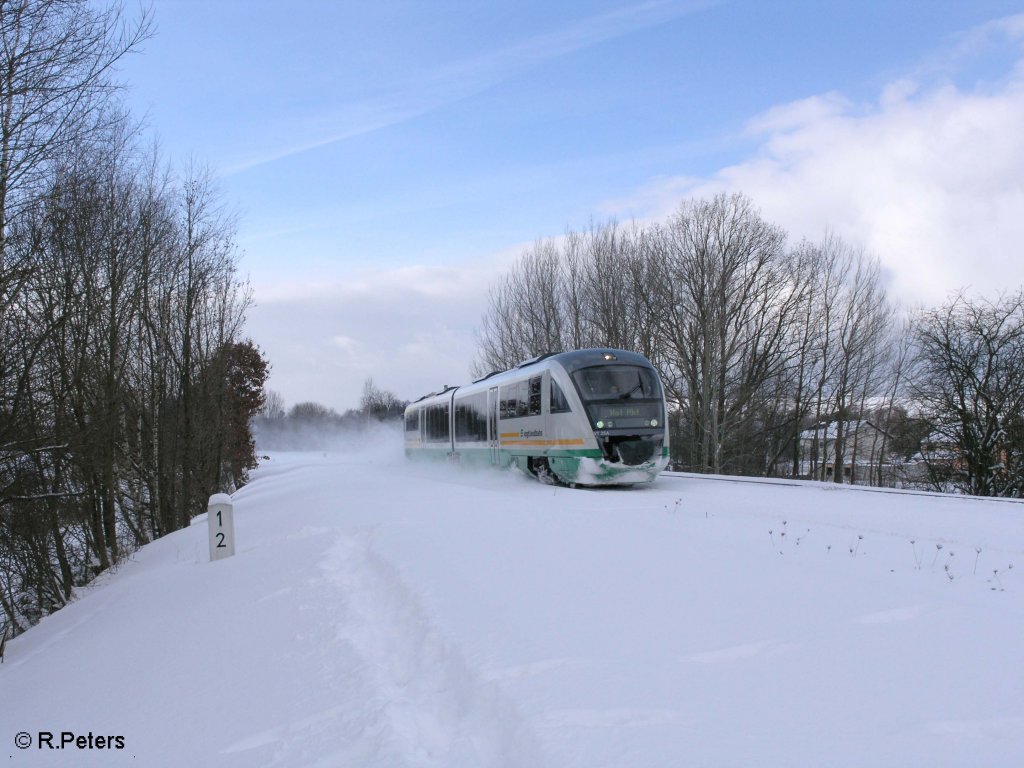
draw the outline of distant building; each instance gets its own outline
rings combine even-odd
[[[877,484],[880,472],[884,476],[892,475],[894,466],[890,452],[892,438],[886,431],[868,419],[824,422],[803,431],[799,434],[801,460],[799,470],[800,475],[811,479],[832,480],[841,471],[844,483]],[[838,457],[836,451],[841,435],[842,441]]]
[[[930,464],[943,466],[958,470],[962,468],[964,463],[960,443],[946,434],[939,432],[933,432],[921,441],[919,454],[916,454],[914,458],[922,460]]]

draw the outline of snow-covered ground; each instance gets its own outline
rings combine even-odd
[[[663,476],[650,488],[589,490],[546,487],[514,473],[407,464],[395,439],[373,449],[274,455],[234,497],[237,555],[209,563],[206,519],[150,545],[66,608],[10,643],[0,673],[0,732],[11,766],[419,766],[561,768],[692,766],[1024,766],[1024,504],[971,499],[874,493],[813,484],[774,484]],[[122,737],[124,749],[39,748],[40,733]],[[19,732],[33,741],[25,751],[14,746]]]

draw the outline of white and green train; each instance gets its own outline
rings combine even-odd
[[[407,456],[444,459],[465,464],[515,466],[540,479],[572,485],[625,485],[651,482],[669,461],[666,401],[660,379],[650,362],[640,354],[616,349],[587,349],[547,355],[529,360],[510,370],[492,373],[470,384],[427,395],[409,405],[405,411],[405,449]]]

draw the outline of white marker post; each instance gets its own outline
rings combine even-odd
[[[221,493],[210,497],[208,504],[208,521],[210,556],[211,562],[231,556],[235,553],[235,543],[233,519],[233,504],[229,495]]]

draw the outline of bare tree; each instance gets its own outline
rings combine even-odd
[[[855,468],[858,454],[858,444],[849,445],[848,427],[854,418],[862,418],[868,397],[883,395],[885,384],[880,377],[888,372],[885,364],[892,340],[893,308],[884,295],[879,261],[858,251],[847,251],[850,267],[841,298],[838,334],[835,340],[837,355],[833,393],[833,407],[836,418],[835,453],[837,464],[832,480],[842,482],[844,473],[839,467],[848,453]],[[850,481],[856,481],[856,470],[851,468]]]
[[[645,231],[636,226],[623,230],[613,221],[581,233],[571,231],[558,241],[540,242],[524,253],[506,277],[490,290],[490,306],[483,319],[479,339],[479,356],[474,368],[475,376],[513,366],[526,359],[550,352],[594,346],[626,348],[654,354],[654,328],[651,310],[652,284],[655,279]]]
[[[907,376],[912,360],[912,325],[905,315],[890,333],[891,345],[887,350],[885,370],[882,375],[884,390],[883,399],[877,411],[879,421],[884,430],[875,463],[872,484],[878,486],[895,485],[898,478],[890,463],[893,459],[906,458],[910,456],[900,456],[900,438],[909,417],[903,401],[907,390]],[[885,471],[888,464],[890,471]]]
[[[807,461],[812,476],[842,482],[845,476],[845,458],[848,454],[855,463],[858,457],[857,430],[850,432],[850,425],[862,418],[871,402],[884,396],[890,371],[888,360],[892,347],[895,309],[886,296],[878,260],[828,232],[818,244],[802,243],[798,248],[799,259],[806,267],[807,291],[797,328],[798,342],[797,378],[794,384],[800,428],[813,427],[809,457],[801,456],[798,440],[794,448],[794,469]]]
[[[792,253],[791,261],[794,285],[800,286],[800,298],[789,330],[790,344],[793,354],[787,371],[788,383],[787,389],[791,397],[792,409],[787,432],[782,441],[790,450],[791,476],[798,477],[801,473],[804,460],[801,436],[814,406],[815,371],[821,361],[817,351],[821,346],[819,340],[822,330],[820,319],[821,304],[818,293],[819,281],[819,272],[822,262],[821,250],[805,240],[800,243]]]
[[[962,292],[941,308],[919,312],[915,319],[916,356],[911,388],[913,394],[923,405],[932,426],[925,455],[930,460],[933,479],[940,488],[945,479],[960,491],[984,496],[1024,496],[1024,317],[1024,291],[992,300],[972,299]]]
[[[114,77],[114,67],[123,56],[136,49],[153,31],[146,11],[133,24],[125,21],[119,4],[103,8],[85,0],[4,0],[0,5],[0,195],[0,254],[4,253],[3,240],[8,222],[26,208],[46,185],[54,162],[62,158],[69,148],[80,146],[118,114],[108,109],[110,96],[120,87]]]
[[[368,378],[364,384],[363,391],[358,409],[365,419],[379,421],[397,420],[401,418],[407,403],[398,398],[394,393],[380,388],[373,382],[372,378]]]
[[[276,390],[265,388],[263,395],[264,406],[260,414],[261,417],[272,420],[284,417],[286,412],[284,396]]]
[[[566,319],[563,303],[563,276],[559,251],[552,242],[539,242],[525,252],[512,270],[498,286],[491,288],[489,309],[483,320],[479,337],[480,351],[474,372],[477,376],[494,370],[503,370],[531,357],[562,349],[565,341]]]
[[[786,363],[786,327],[798,304],[790,285],[784,231],[764,221],[746,197],[721,195],[713,199],[685,202],[662,230],[659,331],[670,354],[667,378],[687,417],[688,464],[699,471],[722,472],[733,468],[744,448],[744,438],[733,441],[745,429],[754,427],[752,407],[763,387]]]

